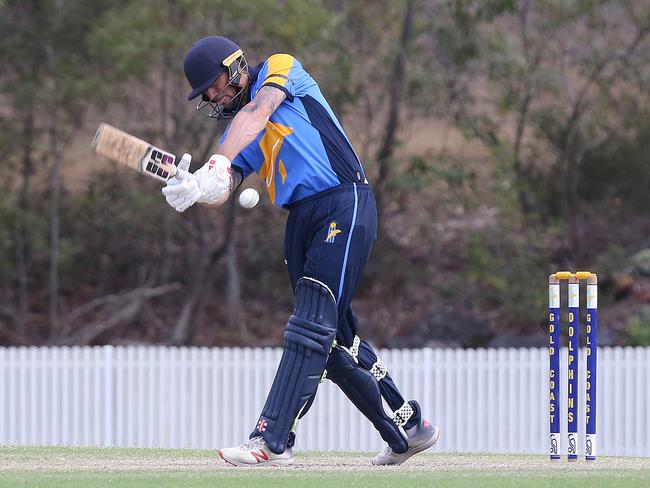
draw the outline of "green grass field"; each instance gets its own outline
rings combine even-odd
[[[603,457],[594,463],[561,461],[552,463],[543,456],[462,454],[425,454],[416,456],[400,467],[374,467],[370,465],[371,453],[330,452],[297,453],[295,466],[285,468],[239,468],[226,466],[213,451],[203,450],[68,448],[48,448],[0,447],[0,487],[158,487],[280,487],[287,488],[310,487],[394,487],[405,488],[425,486],[448,487],[563,487],[638,487],[650,485],[650,458]]]

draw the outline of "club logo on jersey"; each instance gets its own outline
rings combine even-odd
[[[327,236],[324,242],[330,243],[334,243],[335,241],[336,236],[342,232],[340,229],[337,229],[337,225],[336,221],[333,221],[329,224]]]

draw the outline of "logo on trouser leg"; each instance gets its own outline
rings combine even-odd
[[[256,428],[259,433],[265,432],[267,424],[267,420],[266,420],[262,418],[259,421]]]
[[[340,229],[337,229],[337,225],[336,221],[333,221],[329,224],[327,236],[324,242],[330,243],[334,243],[335,239],[336,236],[342,232]]]

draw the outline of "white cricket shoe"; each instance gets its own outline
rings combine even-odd
[[[407,451],[401,454],[395,453],[389,445],[382,451],[375,456],[372,460],[372,465],[400,465],[412,456],[433,446],[438,440],[440,433],[440,428],[437,426],[432,426],[428,420],[422,419],[417,425],[407,431],[407,443],[408,447]]]
[[[262,437],[258,436],[251,439],[242,445],[218,450],[218,455],[228,463],[237,466],[284,466],[293,464],[294,458],[291,447],[287,449],[281,454],[276,454],[271,451]]]

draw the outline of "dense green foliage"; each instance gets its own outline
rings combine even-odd
[[[199,116],[185,99],[187,85],[181,68],[184,51],[199,37],[214,34],[230,36],[243,46],[252,65],[275,52],[291,52],[313,74],[351,137],[378,194],[381,233],[356,301],[364,335],[383,345],[454,344],[468,346],[495,344],[545,344],[546,276],[557,269],[592,269],[601,276],[603,343],[649,343],[650,268],[645,257],[650,247],[650,7],[631,0],[480,0],[321,1],[307,0],[236,2],[197,0],[94,1],[10,0],[0,2],[0,144],[6,169],[0,182],[0,344],[99,343],[126,341],[207,344],[277,344],[292,301],[282,254],[284,212],[263,201],[253,212],[229,204],[218,210],[194,208],[179,216],[166,206],[156,183],[116,169],[92,155],[87,145],[99,121],[106,121],[178,153],[191,152],[197,165],[213,151],[222,126]],[[247,184],[262,187],[254,177]]]

